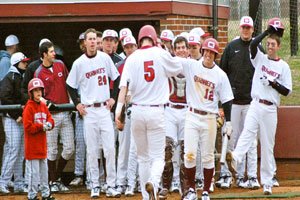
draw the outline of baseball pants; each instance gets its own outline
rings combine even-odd
[[[130,186],[135,187],[137,179],[138,168],[137,153],[136,145],[131,130],[130,148],[128,162],[127,180],[127,184]]]
[[[185,129],[184,140],[184,154],[185,152],[184,161],[185,167],[192,168],[196,166],[197,152],[199,142],[200,140],[200,146],[202,158],[203,168],[210,169],[215,167],[215,157],[214,153],[216,137],[217,130],[216,121],[216,114],[199,115],[192,112],[188,111],[186,115]],[[188,159],[188,155],[192,155],[193,159],[192,160]]]
[[[246,116],[244,127],[235,149],[233,152],[233,156],[239,164],[245,155],[249,150],[252,144],[252,141],[256,140],[257,134],[258,134],[260,140],[261,146],[261,168],[260,166],[261,181],[262,185],[267,185],[272,186],[272,180],[274,173],[274,164],[273,166],[274,158],[274,152],[275,138],[277,122],[277,108],[274,104],[269,106],[258,102],[257,100],[253,100],[250,105],[249,109]]]
[[[233,151],[241,134],[243,130],[246,115],[250,105],[240,105],[234,104],[232,105],[231,116],[231,121],[233,129],[233,132],[229,141],[228,146],[228,150]],[[246,158],[247,160],[247,174],[248,178],[257,177],[257,139],[255,139],[252,143],[251,147],[237,167],[237,171],[236,178],[244,178],[246,163]],[[231,176],[231,172],[229,171],[227,163],[226,164],[221,166],[221,171],[220,175],[223,176]]]
[[[5,137],[5,141],[3,155],[3,161],[2,165],[0,181],[0,185],[6,187],[8,183],[11,179],[14,174],[14,188],[23,188],[24,183],[23,172],[24,150],[24,139],[23,124],[19,124],[13,119],[9,117],[3,117],[4,125]]]
[[[117,163],[117,177],[116,184],[124,186],[127,185],[126,181],[128,166],[128,162],[130,146],[131,126],[130,127],[131,121],[130,123],[130,118],[126,114],[125,125],[123,131],[120,131],[118,136],[119,144],[119,151]]]
[[[75,165],[75,169],[74,174],[77,176],[82,176],[84,173],[84,164],[86,153],[86,147],[84,139],[83,119],[79,117],[78,111],[77,113],[76,111],[75,126]]]
[[[50,191],[48,183],[48,170],[47,159],[36,159],[34,160],[26,160],[26,164],[28,171],[28,178],[29,176],[28,183],[28,196],[27,194],[28,199],[32,199],[37,196],[40,187],[42,197],[47,197],[50,195]]]
[[[166,122],[166,135],[167,137],[171,137],[174,141],[175,142],[175,146],[174,153],[172,158],[174,171],[173,172],[173,182],[179,182],[180,180],[179,176],[180,166],[180,146],[178,145],[179,141],[184,139],[184,131],[185,117],[187,109],[186,108],[180,109],[178,109],[167,106],[165,110]]]
[[[148,182],[152,182],[156,191],[157,191],[163,170],[164,166],[165,145],[166,131],[164,107],[137,106],[133,105],[132,107],[131,122],[132,133],[137,147],[137,152],[139,167],[139,175],[141,184],[142,194],[144,200],[148,200],[149,196],[145,189],[145,184]]]
[[[64,158],[62,159],[69,160],[72,155],[74,152],[74,132],[70,114],[69,112],[60,112],[56,113],[52,113],[52,117],[55,122],[55,127],[51,130],[47,132],[47,147],[48,155],[47,155],[49,160],[53,161],[57,159],[58,149],[58,135],[60,135],[60,142],[61,140],[63,146],[62,155],[60,155]]]
[[[106,158],[106,163],[107,175],[106,180],[109,187],[115,187],[116,173],[115,159],[114,130],[110,112],[106,107],[102,106],[103,107],[90,107],[86,108],[87,114],[83,117],[84,123],[84,130],[85,140],[87,148],[87,157],[89,168],[89,174],[91,181],[91,188],[99,187],[99,166],[98,162],[99,154],[99,137],[103,142],[104,157]]]

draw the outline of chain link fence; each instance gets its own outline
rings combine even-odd
[[[257,14],[255,19],[254,19],[255,29],[258,33],[265,30],[267,28],[267,24],[268,20],[274,17],[279,17],[282,21],[285,27],[285,32],[282,41],[281,53],[280,56],[286,56],[295,55],[295,53],[299,55],[299,42],[291,42],[290,37],[295,36],[299,38],[299,18],[298,20],[298,24],[291,24],[296,20],[300,13],[300,9],[291,9],[290,7],[290,3],[294,3],[298,4],[298,8],[299,8],[300,2],[295,0],[294,2],[290,0],[260,0],[259,6]],[[230,14],[230,19],[228,25],[228,40],[230,41],[239,35],[239,21],[242,16],[249,15],[249,0],[229,0]],[[293,32],[291,33],[295,35],[291,35],[290,27],[298,27],[298,32]],[[291,49],[296,49],[297,52],[291,51]]]

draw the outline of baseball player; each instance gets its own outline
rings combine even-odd
[[[51,192],[68,191],[69,189],[62,183],[61,178],[63,170],[67,164],[68,161],[71,157],[74,151],[74,137],[73,126],[71,121],[71,117],[69,112],[53,112],[52,116],[56,124],[55,128],[48,132],[47,136],[48,160],[48,164],[50,184],[50,188]],[[43,81],[45,88],[45,94],[41,101],[48,104],[48,108],[52,104],[62,104],[69,103],[69,98],[65,82],[68,75],[68,71],[66,67],[63,62],[59,60],[55,60],[55,55],[54,47],[53,43],[49,42],[45,42],[40,45],[39,51],[43,60],[42,64],[39,67],[35,72],[34,77],[39,78]],[[58,135],[60,135],[60,139],[63,145],[63,150],[57,164],[58,146]],[[50,105],[49,102],[53,102]]]
[[[162,187],[163,187],[159,193],[159,199],[166,199],[168,195],[171,183],[173,176],[174,166],[173,168],[174,152],[178,145],[180,149],[179,154],[181,162],[180,168],[180,172],[174,176],[178,180],[173,180],[173,181],[178,183],[181,182],[183,187],[183,176],[184,168],[183,159],[184,149],[183,145],[184,129],[185,114],[187,110],[186,95],[186,81],[185,77],[181,74],[177,75],[177,76],[169,78],[170,95],[165,112],[166,122],[166,136],[165,159],[165,165],[164,170],[162,176]],[[180,36],[175,39],[174,44],[174,51],[175,55],[184,58],[188,58],[188,42],[184,37]],[[179,181],[179,173],[181,178]]]
[[[97,50],[102,51],[103,51],[102,37],[103,33],[99,31],[97,31]]]
[[[169,92],[168,83],[168,77],[177,76],[182,69],[182,65],[177,61],[167,52],[162,49],[155,47],[157,39],[155,28],[150,25],[144,25],[139,32],[138,41],[140,49],[135,51],[131,56],[127,58],[123,71],[120,83],[120,90],[115,120],[118,127],[120,126],[119,118],[121,113],[121,109],[125,101],[125,95],[127,87],[127,82],[129,82],[129,91],[131,91],[132,110],[131,111],[131,127],[133,136],[137,147],[137,151],[139,166],[139,173],[142,190],[142,195],[144,200],[151,199],[157,199],[157,190],[164,167],[165,143],[165,138],[166,132],[165,121],[164,106],[168,101]]]
[[[44,85],[42,81],[38,78],[34,78],[29,82],[28,87],[28,91],[30,98],[27,102],[24,109],[23,116],[24,133],[25,153],[26,164],[28,167],[28,171],[27,171],[29,179],[28,182],[28,200],[38,200],[37,195],[39,188],[41,189],[42,199],[45,200],[55,200],[55,198],[51,196],[48,181],[47,153],[47,146],[46,131],[53,129],[54,125],[54,121],[46,105],[40,102],[40,98],[41,98],[44,92]]]
[[[246,114],[249,108],[251,100],[251,86],[254,73],[254,69],[249,56],[249,47],[252,40],[252,35],[254,30],[252,17],[245,16],[240,19],[240,37],[229,43],[225,49],[221,59],[220,66],[228,76],[233,91],[234,97],[232,108],[231,119],[233,128],[233,132],[229,141],[228,148],[231,152],[233,150],[242,131]],[[236,183],[238,187],[257,189],[260,187],[257,177],[257,140],[254,140],[244,159],[237,168]],[[221,166],[220,178],[216,183],[217,187],[225,189],[230,187],[233,180],[230,172],[226,164]],[[248,181],[244,182],[246,160],[247,158],[247,171]]]
[[[174,39],[174,34],[171,30],[167,29],[161,32],[160,38],[162,43],[162,47],[166,50],[172,55],[174,55],[172,44],[172,42]]]
[[[200,39],[199,35],[191,33],[190,33],[188,37],[189,47],[190,56],[191,58],[199,61],[200,60],[202,56],[200,51],[201,47]]]
[[[131,131],[129,117],[130,116],[126,115],[126,122],[123,131],[120,131],[118,136],[119,144],[117,166],[117,178],[116,182],[117,186],[116,190],[121,193],[125,193],[126,187],[126,181],[128,166],[128,162],[130,146],[131,140],[130,142]],[[124,66],[124,65],[129,55],[130,56],[137,48],[137,46],[135,38],[131,35],[130,35],[123,38],[123,45],[124,51],[127,56],[125,60],[119,62],[116,66],[121,76]],[[128,112],[131,112],[129,107],[127,108]]]
[[[81,56],[74,62],[67,80],[68,90],[73,101],[78,111],[83,117],[85,140],[87,148],[87,158],[89,166],[89,171],[92,184],[91,197],[96,198],[100,196],[99,177],[99,165],[98,161],[99,149],[98,145],[100,137],[103,142],[104,155],[106,159],[107,179],[108,187],[106,191],[106,197],[120,197],[120,193],[114,190],[116,177],[115,162],[114,131],[112,121],[110,114],[110,110],[115,101],[110,98],[109,87],[109,78],[114,81],[119,75],[119,74],[110,57],[105,53],[96,50],[96,29],[88,29],[85,33],[85,39],[86,53]],[[78,95],[78,88],[80,91],[80,99]]]
[[[119,33],[119,39],[121,43],[123,50],[124,48],[123,39],[128,36],[132,36],[132,33],[130,29],[128,28],[124,28],[120,30]],[[124,51],[120,53],[119,56],[123,59],[125,59],[127,55],[126,54]]]
[[[292,92],[292,81],[290,68],[286,62],[279,58],[278,53],[281,42],[280,37],[282,36],[284,28],[278,17],[269,21],[268,29],[254,39],[250,44],[250,58],[255,70],[252,85],[251,95],[252,99],[249,109],[247,113],[243,130],[234,151],[227,154],[227,159],[231,162],[229,166],[233,172],[237,165],[248,151],[252,145],[251,141],[255,140],[258,134],[261,146],[261,167],[260,171],[261,183],[263,186],[263,192],[266,196],[272,194],[273,178],[275,171],[274,162],[274,155],[273,151],[275,143],[275,137],[277,122],[277,108],[280,103],[280,95],[286,96]],[[267,54],[263,53],[257,48],[259,44],[266,36],[266,46]]]
[[[231,126],[230,117],[231,105],[233,97],[229,81],[225,73],[216,65],[214,61],[219,52],[219,44],[215,39],[209,38],[204,41],[202,45],[202,51],[203,61],[201,62],[189,59],[183,61],[183,71],[186,78],[187,86],[187,100],[189,105],[185,123],[184,138],[184,153],[185,175],[187,179],[184,192],[184,200],[198,199],[195,190],[195,179],[197,152],[198,145],[200,140],[201,154],[202,164],[203,162],[204,186],[202,196],[202,200],[210,200],[208,193],[214,171],[214,154],[216,135],[217,132],[216,117],[218,113],[218,102],[221,101],[226,119],[226,125],[225,132],[229,134],[232,130]]]
[[[2,164],[0,180],[0,193],[7,194],[11,192],[7,189],[8,183],[14,174],[14,193],[25,192],[23,173],[24,149],[24,141],[22,121],[22,111],[10,111],[5,113],[3,119],[4,125],[5,139],[5,143],[4,148]],[[12,55],[11,60],[11,66],[8,72],[2,81],[1,86],[1,103],[4,105],[18,104],[25,105],[26,99],[21,91],[21,85],[24,73],[27,67],[29,59],[22,52],[17,52]]]

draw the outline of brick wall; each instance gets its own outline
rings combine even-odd
[[[213,26],[212,25],[212,18],[205,18],[195,17],[180,15],[169,15],[164,19],[160,20],[160,30],[169,29],[173,31],[175,35],[179,34],[184,31],[188,32],[192,29],[196,27],[201,27],[205,32],[209,32],[209,27]],[[219,19],[218,22],[218,29],[219,27],[218,36],[218,40],[221,48],[223,52],[223,50],[227,43],[228,39],[227,28],[228,20],[226,19]]]

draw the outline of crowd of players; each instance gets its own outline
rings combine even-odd
[[[106,30],[102,33],[93,29],[80,34],[77,42],[82,53],[88,58],[94,58],[89,54],[95,48],[105,54],[95,53],[101,55],[102,60],[110,59],[104,65],[116,67],[117,71],[112,70],[109,75],[109,79],[104,76],[98,76],[98,84],[109,87],[110,95],[105,102],[93,101],[95,90],[86,91],[75,84],[74,76],[80,76],[77,67],[84,65],[92,65],[89,60],[79,59],[74,62],[70,74],[63,62],[63,51],[46,38],[41,40],[38,47],[41,57],[28,65],[29,59],[22,53],[16,51],[19,41],[17,37],[13,35],[8,36],[5,41],[6,51],[1,51],[0,56],[1,88],[1,105],[18,104],[24,105],[29,97],[27,85],[34,76],[42,79],[45,85],[45,94],[41,101],[49,107],[70,102],[70,96],[77,109],[74,126],[69,112],[56,111],[51,113],[55,123],[55,129],[47,131],[47,155],[49,179],[49,185],[51,193],[69,191],[69,187],[62,182],[62,173],[69,159],[75,153],[75,177],[68,185],[73,186],[80,186],[85,184],[87,189],[91,190],[91,197],[98,198],[101,191],[108,197],[134,196],[137,191],[143,192],[143,199],[151,199],[151,194],[145,186],[143,181],[139,181],[140,150],[136,145],[131,129],[131,108],[139,105],[130,102],[131,90],[126,95],[127,102],[125,125],[120,132],[117,128],[121,125],[113,124],[114,134],[106,135],[106,128],[110,126],[119,110],[116,105],[118,100],[120,79],[128,57],[138,49],[143,38],[135,39],[130,29],[124,28],[118,33],[114,30]],[[232,162],[221,166],[220,176],[216,181],[213,177],[215,172],[214,166],[211,162],[214,158],[207,149],[214,151],[215,136],[200,138],[194,153],[186,152],[185,129],[185,116],[188,110],[199,115],[210,116],[210,110],[198,110],[189,106],[188,96],[186,88],[188,71],[169,78],[169,102],[164,105],[166,122],[166,134],[164,151],[164,166],[158,191],[153,189],[155,193],[154,198],[167,199],[169,192],[179,192],[183,199],[197,199],[197,190],[203,190],[202,199],[209,199],[208,193],[213,192],[215,186],[225,189],[230,188],[235,182],[238,187],[252,189],[259,189],[260,185],[257,176],[257,141],[256,136],[250,143],[246,156],[238,155],[235,151],[227,156]],[[209,129],[217,124],[217,117],[226,121],[223,130],[225,137],[230,136],[229,150],[233,151],[242,132],[247,111],[252,101],[251,92],[252,84],[255,68],[250,60],[249,49],[252,40],[253,22],[250,17],[246,16],[240,20],[239,36],[227,45],[221,58],[219,66],[226,74],[231,85],[231,91],[224,87],[217,95],[223,106],[224,112],[221,108],[218,112],[211,116],[215,125],[210,125]],[[6,194],[12,193],[9,187],[13,187],[15,193],[28,192],[28,180],[27,165],[23,170],[24,154],[24,146],[22,118],[22,112],[10,111],[2,115],[6,139],[3,153],[0,183],[0,192]],[[199,27],[193,29],[189,32],[183,32],[175,36],[172,30],[163,30],[158,38],[149,36],[153,43],[167,52],[172,57],[195,60],[204,66],[211,63],[210,68],[220,68],[215,64],[219,53],[219,43]],[[99,129],[101,137],[91,137],[86,127],[87,120],[86,113],[100,107],[105,107],[110,111],[109,122],[105,123],[104,117],[98,120],[104,122]],[[267,75],[259,77],[264,86],[269,86],[285,96],[291,92],[291,84],[287,81],[273,81],[282,78],[278,76],[270,80],[268,69],[264,69]],[[269,162],[264,163],[270,171],[272,182],[263,180],[264,194],[272,194],[271,186],[280,186],[275,177],[276,166],[274,157],[267,155]],[[196,81],[213,89],[218,86],[202,77],[192,77]],[[107,68],[92,69],[85,74],[85,78],[89,79],[107,69]],[[151,83],[151,64],[145,67],[145,80]],[[259,55],[265,50],[257,44],[251,50],[251,54]],[[280,46],[278,38],[271,38],[267,45],[274,47]],[[257,98],[259,103],[271,106],[278,103],[273,101]],[[18,80],[8,76],[10,71],[20,74]],[[267,35],[271,35],[276,31],[268,29],[263,36],[259,37],[260,41]],[[209,101],[214,96],[208,91],[202,91]],[[62,155],[58,155],[58,142],[63,145]],[[274,142],[265,151],[273,152]],[[117,54],[119,42],[123,51]],[[86,98],[89,103],[83,104],[81,98]],[[233,167],[236,175],[227,169]],[[196,137],[190,135],[191,141]],[[211,142],[212,147],[205,145]],[[227,110],[227,102],[231,104]],[[89,37],[91,32],[95,37]],[[58,76],[50,75],[56,72]],[[189,123],[189,130],[193,129]],[[222,129],[223,123],[218,127]],[[264,129],[259,131],[264,134]],[[190,163],[192,159],[195,165]],[[90,127],[94,128],[91,122]]]

